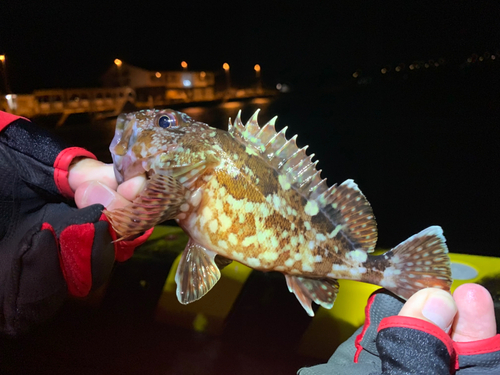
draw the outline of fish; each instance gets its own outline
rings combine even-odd
[[[276,116],[261,127],[258,122],[258,109],[244,125],[239,111],[233,123],[229,118],[228,132],[197,121],[184,113],[168,109],[150,109],[120,115],[117,120],[115,135],[110,145],[116,177],[119,183],[143,173],[147,174],[147,184],[140,194],[129,206],[104,212],[120,239],[131,238],[167,220],[175,219],[189,237],[175,274],[177,299],[183,304],[194,302],[210,291],[221,277],[221,269],[234,260],[260,272],[277,271],[284,274],[289,291],[294,294],[307,313],[314,317],[313,302],[327,309],[331,309],[339,290],[338,279],[354,280],[378,285],[405,299],[424,288],[435,287],[449,291],[452,282],[448,250],[441,226],[430,226],[383,254],[373,255],[378,236],[376,222],[371,205],[353,180],[349,179],[338,185],[328,186],[311,154],[306,153],[308,146],[299,148],[296,143],[297,135],[288,139],[285,134],[287,127],[276,131]]]

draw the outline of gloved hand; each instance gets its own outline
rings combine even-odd
[[[454,374],[463,375],[500,374],[500,335],[496,334],[496,329],[493,304],[489,291],[476,284],[464,284],[455,291],[453,298],[446,292],[436,289],[424,289],[412,296],[406,303],[382,289],[376,292],[369,298],[365,311],[366,316],[365,323],[345,342],[341,344],[326,364],[301,369],[297,374],[304,375],[342,374],[365,375],[388,374]]]
[[[115,260],[124,261],[132,255],[135,248],[146,240],[151,230],[131,241],[112,242],[117,236],[102,213],[104,205],[94,204],[81,209],[76,208],[72,198],[76,189],[79,193],[80,207],[93,203],[88,193],[97,182],[84,181],[85,162],[80,163],[81,158],[95,159],[94,155],[83,149],[74,147],[69,148],[63,143],[25,119],[0,112],[0,331],[12,335],[24,331],[34,324],[45,320],[58,309],[68,294],[82,298],[92,290],[102,285],[109,275]],[[70,168],[76,160],[79,164],[72,178],[68,178]],[[90,164],[99,162],[92,160]]]

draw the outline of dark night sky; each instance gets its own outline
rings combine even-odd
[[[487,0],[471,1],[341,1],[317,2],[289,1],[285,2],[259,1],[206,2],[172,1],[131,3],[121,2],[33,2],[11,1],[2,4],[0,12],[0,52],[7,55],[10,84],[14,92],[28,92],[36,88],[86,86],[98,85],[100,76],[117,57],[131,64],[151,69],[180,69],[180,61],[186,60],[192,70],[220,70],[223,62],[229,62],[234,79],[252,75],[255,62],[261,64],[264,79],[273,84],[279,80],[300,81],[327,71],[334,77],[343,77],[358,68],[368,68],[429,58],[465,59],[472,53],[494,52],[500,48],[500,2]]]

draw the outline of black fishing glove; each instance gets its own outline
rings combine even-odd
[[[81,209],[76,208],[72,200],[73,194],[68,182],[68,169],[74,158],[81,157],[96,158],[89,151],[75,147],[67,148],[65,144],[25,119],[0,112],[0,331],[12,335],[24,331],[32,325],[48,318],[59,308],[67,294],[83,298],[92,290],[102,285],[109,275],[115,260],[124,261],[132,255],[134,248],[145,241],[150,232],[132,241],[111,242],[117,237],[102,212],[104,206],[94,205]]]
[[[403,305],[403,301],[382,289],[376,292],[369,298],[365,311],[365,323],[345,342],[339,346],[327,363],[299,370],[299,375],[333,375],[348,374],[357,375],[404,374],[447,375],[452,374],[463,375],[500,374],[500,334],[485,340],[458,343],[451,340],[447,334],[434,324],[415,318],[397,316]]]

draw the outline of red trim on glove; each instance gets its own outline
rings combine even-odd
[[[393,327],[406,328],[418,330],[432,335],[445,344],[451,359],[451,369],[458,369],[458,365],[457,354],[454,347],[454,343],[450,336],[440,328],[434,324],[418,318],[403,316],[392,316],[383,318],[377,329],[377,333],[384,329]]]
[[[64,229],[59,236],[60,252],[60,261],[63,274],[68,286],[68,290],[71,295],[79,297],[84,297],[88,295],[92,286],[91,262],[92,250],[95,232],[94,224],[88,223],[86,224],[72,225]]]
[[[149,237],[153,231],[154,227],[150,229],[140,236],[132,240],[128,241],[117,241],[117,235],[115,231],[112,227],[104,213],[100,217],[99,221],[104,221],[108,222],[108,226],[109,232],[114,242],[115,256],[115,260],[119,262],[123,262],[131,258],[134,252],[135,248],[143,244]]]
[[[468,342],[455,342],[455,347],[458,355],[473,355],[491,353],[491,352],[500,351],[500,334],[487,339],[480,340]]]
[[[74,198],[74,193],[71,188],[68,181],[68,173],[69,167],[74,158],[80,157],[84,157],[91,158],[97,160],[94,154],[82,148],[76,147],[71,147],[65,149],[60,152],[56,159],[54,163],[54,177],[55,183],[61,194],[66,197],[70,198]]]
[[[31,121],[23,117],[14,115],[6,112],[0,111],[0,131],[1,131],[7,127],[8,125],[16,120],[21,118],[28,121]]]
[[[56,242],[57,244],[57,237],[55,232],[52,226],[48,223],[43,223],[41,229],[42,230],[47,230],[51,231],[53,235]]]
[[[354,363],[358,363],[358,360],[361,353],[363,349],[361,342],[365,334],[371,323],[370,316],[370,309],[372,304],[373,304],[376,294],[377,293],[373,293],[370,297],[365,308],[365,321],[362,332],[356,337],[355,342],[355,346],[357,349],[354,358]]]

